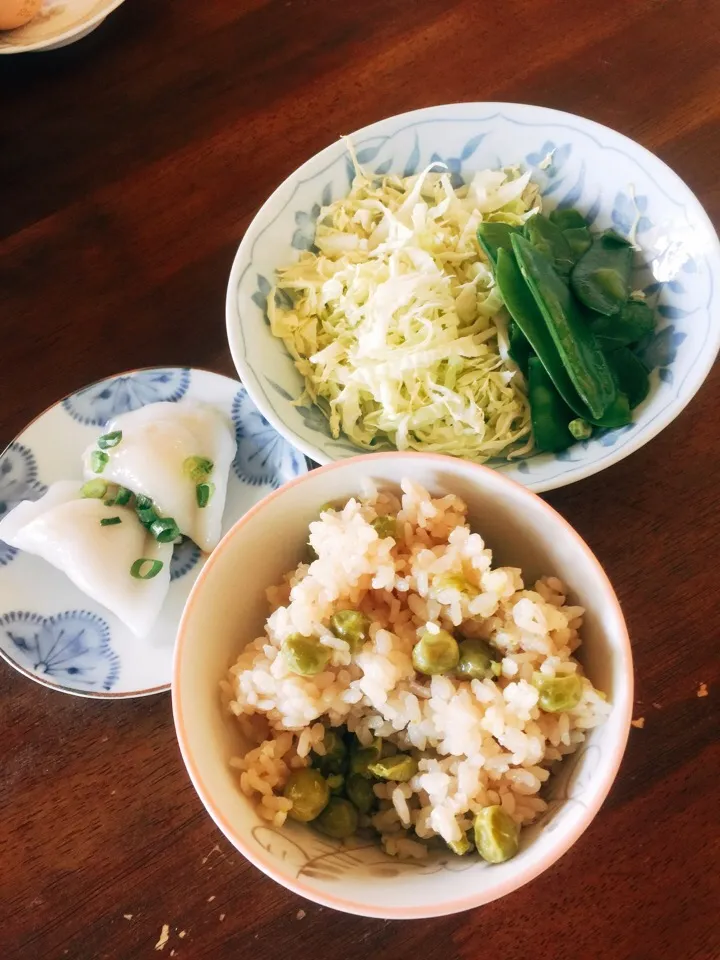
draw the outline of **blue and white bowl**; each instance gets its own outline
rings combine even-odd
[[[434,160],[444,160],[457,183],[480,169],[522,163],[541,186],[545,207],[578,207],[599,231],[611,227],[627,236],[634,230],[640,248],[633,287],[644,290],[657,313],[657,330],[638,347],[638,354],[651,372],[651,391],[629,426],[599,434],[559,454],[537,454],[513,463],[499,460],[491,465],[537,492],[556,488],[596,473],[639,449],[673,420],[689,402],[708,374],[720,346],[720,244],[708,217],[692,192],[662,161],[626,137],[592,121],[550,109],[520,104],[468,103],[428,108],[384,120],[351,134],[360,164],[380,174],[393,170],[410,176]],[[320,409],[292,404],[302,391],[302,381],[282,343],[271,335],[264,308],[275,270],[311,247],[320,207],[347,194],[354,172],[344,145],[340,140],[304,163],[272,194],[252,222],[238,249],[230,276],[226,306],[227,332],[235,366],[259,410],[280,434],[314,460],[324,464],[361,452],[347,437],[333,439]]]
[[[140,640],[108,610],[84,595],[62,572],[38,557],[21,552],[0,540],[0,656],[22,673],[43,684],[66,693],[92,697],[134,697],[169,690],[175,637],[185,601],[206,559],[190,539],[174,549],[169,592],[150,638]],[[23,500],[37,500],[52,482],[77,478],[82,483],[81,455],[110,419],[153,402],[194,400],[212,404],[233,419],[238,447],[229,478],[222,530],[223,534],[258,501],[285,482],[307,471],[306,460],[277,434],[257,410],[240,382],[206,371],[183,368],[158,368],[131,372],[97,382],[65,398],[36,418],[0,456],[0,519]]]

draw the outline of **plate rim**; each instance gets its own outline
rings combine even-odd
[[[35,52],[63,47],[72,42],[74,38],[81,39],[88,34],[121,5],[125,0],[106,0],[104,7],[81,22],[68,28],[63,32],[44,39],[20,45],[16,45],[3,41],[2,33],[12,33],[13,31],[0,31],[0,55],[8,55]]]

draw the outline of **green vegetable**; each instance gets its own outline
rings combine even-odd
[[[140,558],[132,563],[130,570],[131,576],[136,579],[147,580],[152,579],[160,573],[164,565],[162,561],[156,559]]]
[[[340,610],[330,618],[330,629],[335,636],[347,642],[353,655],[359,652],[363,645],[369,638],[370,619],[357,610]]]
[[[205,457],[199,456],[190,456],[183,461],[183,473],[196,483],[201,483],[211,474],[214,468],[213,461]]]
[[[497,660],[497,654],[487,642],[481,639],[469,638],[459,643],[459,652],[460,656],[456,671],[457,675],[465,679],[483,679],[500,676],[501,665]]]
[[[476,595],[478,592],[477,588],[472,586],[464,576],[457,574],[440,574],[434,578],[432,586],[435,591],[442,591],[448,589],[456,590],[463,594],[468,594]]]
[[[591,247],[580,259],[573,269],[571,276],[571,285],[574,293],[583,304],[601,314],[610,315],[617,313],[629,297],[631,290],[630,284],[633,260],[633,249],[629,242],[610,230],[594,238]]]
[[[344,839],[349,837],[357,831],[358,821],[358,813],[355,807],[346,799],[335,797],[331,797],[327,805],[315,820],[314,824],[321,833],[336,839]]]
[[[397,539],[397,522],[395,517],[387,515],[385,516],[380,516],[374,519],[371,524],[376,531],[380,539],[384,539],[389,537]]]
[[[123,486],[118,486],[113,499],[114,504],[119,505],[127,505],[130,501],[132,497],[132,492],[127,488]]]
[[[370,765],[374,763],[380,758],[382,747],[382,739],[376,736],[370,746],[362,747],[356,739],[350,752],[350,772],[367,778],[371,776],[369,769]]]
[[[589,230],[585,227],[564,230],[564,235],[568,243],[574,261],[579,260],[589,249],[592,244],[592,236]]]
[[[655,315],[651,308],[643,301],[630,300],[622,306],[618,314],[611,316],[598,316],[591,321],[591,327],[599,343],[607,350],[636,343],[655,329]]]
[[[580,418],[575,418],[568,425],[569,430],[575,440],[584,440],[589,439],[592,434],[592,426],[586,421]]]
[[[330,796],[330,790],[327,782],[319,772],[310,767],[306,767],[292,771],[283,790],[284,797],[292,802],[293,806],[288,812],[288,817],[301,822],[308,822],[318,817],[328,803]]]
[[[215,485],[212,483],[203,482],[196,485],[196,501],[199,508],[203,508],[207,506],[215,490]]]
[[[492,265],[496,264],[499,249],[511,250],[511,235],[516,232],[520,232],[520,227],[504,223],[483,221],[479,225],[477,231],[478,243]]]
[[[414,647],[412,653],[412,660],[414,668],[420,673],[430,676],[449,672],[457,666],[460,654],[457,642],[451,634],[444,630],[441,630],[437,633],[424,632]]]
[[[153,501],[149,497],[139,494],[136,497],[135,505],[137,510],[149,509],[153,507]]]
[[[458,841],[449,841],[447,845],[452,852],[459,856],[463,856],[470,852],[474,849],[474,845],[467,835],[463,834]]]
[[[281,647],[282,653],[291,672],[304,676],[313,676],[323,671],[331,657],[331,651],[328,647],[321,645],[318,639],[314,637],[308,637],[298,634],[293,634],[284,640]]]
[[[116,446],[122,441],[122,431],[117,430],[103,435],[98,438],[97,443],[98,446],[102,451]]]
[[[501,863],[511,858],[518,852],[520,827],[500,805],[493,805],[483,808],[476,816],[474,822],[474,837],[477,850],[486,861],[492,863]]]
[[[371,775],[379,779],[401,782],[405,782],[411,779],[418,772],[418,762],[411,756],[403,753],[377,760],[368,767]]]
[[[549,213],[549,220],[563,231],[574,229],[586,229],[588,224],[584,216],[578,211],[574,209],[558,208]]]
[[[539,691],[538,703],[541,709],[547,712],[559,712],[573,709],[580,701],[582,694],[582,680],[578,674],[570,674],[554,677],[550,677],[538,672],[533,672],[532,685]]]
[[[108,482],[99,478],[88,480],[81,488],[81,495],[85,498],[102,499],[108,491]]]
[[[531,415],[534,439],[539,451],[556,452],[567,449],[574,442],[574,438],[567,426],[573,418],[573,412],[560,395],[542,362],[537,358],[531,358],[529,363],[528,392],[531,408]]]
[[[357,772],[348,776],[345,786],[346,794],[349,800],[353,803],[360,813],[367,814],[372,810],[376,800],[371,783],[367,778]]]
[[[595,418],[600,418],[618,397],[614,379],[600,348],[566,285],[557,274],[549,260],[539,252],[522,236],[514,235],[512,241],[518,265],[551,334],[564,365],[578,393]]]
[[[327,728],[323,737],[324,755],[313,753],[312,758],[313,766],[322,771],[324,775],[343,773],[347,757],[347,748],[342,736],[335,729]]]
[[[626,347],[621,347],[606,354],[607,360],[616,379],[620,390],[627,395],[631,410],[639,405],[648,395],[650,386],[648,372],[644,365],[634,353]]]
[[[158,518],[157,514],[153,506],[146,508],[138,508],[136,505],[136,513],[140,521],[148,530]]]
[[[150,523],[149,531],[154,538],[159,542],[164,543],[169,543],[178,539],[180,532],[177,524],[173,518],[159,518]]]
[[[93,472],[99,474],[103,472],[109,460],[109,455],[103,451],[99,450],[93,450],[91,456],[91,468]]]
[[[343,774],[332,774],[327,777],[327,782],[330,793],[334,796],[341,796],[343,792],[345,781]]]
[[[537,248],[552,260],[556,270],[564,276],[568,275],[575,261],[569,243],[559,226],[541,214],[537,214],[526,221],[524,231],[525,237]]]
[[[110,526],[120,524],[122,521],[119,516],[115,516],[107,518],[101,518],[100,523],[101,526]]]
[[[525,377],[527,377],[528,371],[528,361],[534,354],[533,348],[520,327],[515,320],[510,319],[508,327],[509,354],[511,358],[517,365]]]

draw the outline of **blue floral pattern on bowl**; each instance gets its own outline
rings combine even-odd
[[[195,568],[202,555],[201,551],[192,540],[188,538],[184,538],[181,543],[175,546],[173,552],[170,567],[170,580],[173,582],[183,577]]]
[[[36,460],[31,450],[18,442],[12,442],[0,457],[0,520],[23,500],[37,500],[46,493],[47,487],[39,481]],[[0,566],[8,564],[17,554],[17,550],[0,540]]]
[[[305,471],[305,465],[301,454],[281,437],[256,408],[245,389],[240,388],[233,403],[232,415],[236,433],[237,451],[233,466],[238,479],[253,485],[268,484],[276,488],[288,480]]]
[[[139,408],[149,403],[164,401],[177,401],[185,395],[190,383],[190,370],[183,368],[169,368],[165,369],[145,370],[123,375],[91,385],[63,400],[63,408],[76,420],[84,425],[103,426],[111,419],[119,415]]]
[[[88,611],[78,610],[65,612],[49,617],[26,611],[12,611],[0,617],[0,635],[4,641],[9,641],[9,648],[18,664],[33,673],[42,675],[52,682],[80,687],[88,691],[110,691],[118,679],[120,668],[120,660],[110,647],[110,631],[107,623],[100,617]]]
[[[651,374],[651,395],[636,409],[631,427],[600,433],[562,455],[536,454],[519,461],[494,461],[491,465],[537,491],[548,490],[603,469],[644,444],[676,416],[701,384],[720,346],[720,309],[716,308],[720,247],[706,214],[684,184],[656,158],[618,133],[577,117],[549,109],[513,104],[458,104],[427,109],[381,121],[351,136],[359,163],[378,176],[392,171],[405,175],[416,173],[432,162],[444,162],[457,186],[479,169],[520,164],[531,170],[548,209],[578,207],[597,230],[614,229],[637,242],[635,286],[657,313],[657,330],[636,348]],[[291,439],[308,456],[322,464],[361,451],[345,438],[332,439],[321,411],[295,403],[304,386],[283,345],[260,320],[276,268],[296,258],[298,249],[311,249],[314,220],[328,201],[345,195],[355,170],[343,143],[337,143],[316,156],[280,186],[250,226],[239,249],[231,274],[227,321],[231,351],[244,383],[265,419]]]

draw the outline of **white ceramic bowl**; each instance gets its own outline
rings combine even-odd
[[[456,179],[482,168],[521,163],[541,186],[545,208],[572,206],[581,209],[597,230],[611,227],[627,236],[635,223],[640,252],[636,259],[635,287],[644,290],[657,312],[657,330],[638,347],[638,354],[651,372],[651,394],[635,411],[632,425],[596,435],[560,454],[541,454],[513,463],[498,460],[491,465],[536,491],[549,490],[596,473],[635,451],[668,425],[693,397],[707,375],[720,345],[720,244],[707,215],[689,188],[662,161],[623,135],[591,121],[547,108],[505,103],[466,103],[428,108],[381,121],[351,134],[359,159],[368,171],[415,173],[435,159],[443,159]],[[265,316],[265,302],[275,271],[312,245],[316,220],[322,206],[348,193],[352,171],[344,144],[338,141],[303,164],[274,192],[253,220],[236,254],[229,281],[226,308],[228,340],[239,375],[260,411],[284,437],[317,462],[326,463],[363,452],[345,438],[331,439],[325,419],[316,407],[292,405],[302,391],[302,382],[282,342],[272,337]]]
[[[420,454],[384,453],[343,461],[296,478],[263,500],[236,524],[213,553],[194,586],[182,618],[176,649],[172,690],[175,724],[183,757],[198,794],[217,825],[242,854],[274,880],[318,903],[356,914],[397,919],[443,915],[472,908],[502,896],[534,878],[561,856],[590,824],[613,782],[625,747],[632,710],[633,684],[631,651],[621,609],[607,577],[588,547],[559,514],[531,492],[488,468],[447,457]],[[563,762],[548,791],[549,809],[540,822],[523,830],[520,854],[504,864],[489,866],[479,859],[440,855],[422,864],[389,858],[374,844],[349,851],[306,826],[289,822],[279,830],[259,818],[250,802],[241,792],[228,759],[246,751],[236,720],[222,709],[219,684],[246,642],[261,634],[267,612],[265,591],[302,559],[309,524],[323,503],[358,495],[363,477],[393,486],[406,476],[437,493],[457,493],[467,502],[472,523],[495,553],[496,562],[522,567],[527,581],[542,574],[556,574],[569,584],[572,597],[587,609],[581,658],[593,683],[608,694],[613,710],[605,723],[592,731],[582,749]]]
[[[106,17],[124,2],[124,0],[44,0],[40,12],[26,25],[12,30],[0,31],[0,54],[13,54],[27,52],[49,51],[69,45],[81,39],[99,27]]]

